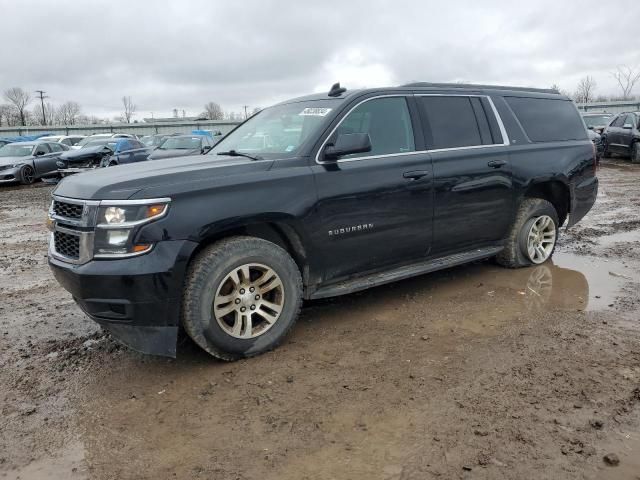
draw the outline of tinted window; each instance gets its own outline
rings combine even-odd
[[[377,155],[384,155],[415,151],[415,146],[411,120],[405,97],[386,97],[363,102],[346,116],[334,134],[334,141],[337,134],[360,133],[368,133],[371,140],[372,148],[370,152],[348,155],[342,158],[353,158]]]
[[[520,122],[530,140],[534,142],[543,142],[577,140],[587,139],[587,134],[582,120],[571,101],[551,99],[514,97],[504,97]]]
[[[476,146],[483,144],[478,124],[470,98],[462,96],[427,96],[420,97],[430,130],[429,148],[436,149]]]
[[[56,143],[50,143],[49,146],[53,152],[60,152],[64,150],[62,146]]]

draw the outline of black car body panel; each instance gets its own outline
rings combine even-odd
[[[255,235],[285,246],[302,270],[305,299],[341,294],[405,277],[493,255],[500,251],[524,196],[547,195],[557,206],[559,218],[572,226],[586,214],[596,200],[597,186],[593,146],[574,106],[567,98],[553,93],[463,86],[411,87],[354,91],[332,98],[319,94],[280,104],[320,105],[300,114],[323,115],[316,135],[307,136],[293,152],[258,160],[217,154],[217,145],[210,154],[154,161],[90,172],[61,182],[53,194],[56,201],[89,204],[117,200],[171,199],[167,215],[135,229],[134,243],[154,246],[152,251],[139,257],[114,260],[88,260],[84,265],[74,265],[49,254],[56,277],[90,316],[103,325],[138,325],[146,327],[179,327],[178,311],[186,267],[196,249],[229,235]],[[342,120],[359,106],[381,99],[401,98],[387,103],[401,107],[413,135],[407,151],[329,161],[324,153],[345,126]],[[580,125],[563,141],[533,141],[535,123],[524,129],[514,110],[517,98],[563,101],[563,112]],[[436,149],[438,123],[447,133],[449,118],[430,114],[433,97],[464,97],[459,106],[469,109],[478,124],[478,145]],[[390,141],[406,141],[396,125],[371,126],[371,132]],[[148,353],[154,350],[153,346],[128,335],[125,341]],[[165,354],[171,341],[158,343],[156,331],[152,337],[156,353]],[[126,317],[114,321],[107,305],[134,305],[115,309]],[[94,298],[107,307],[91,305]],[[64,217],[55,224],[65,226]]]

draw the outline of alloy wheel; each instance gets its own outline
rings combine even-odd
[[[556,228],[554,220],[549,215],[543,215],[536,218],[531,225],[527,234],[527,254],[530,260],[535,264],[540,264],[546,261],[552,253],[556,242]]]
[[[224,277],[218,288],[214,298],[213,315],[218,324],[226,333],[235,338],[248,339],[257,337],[265,333],[276,323],[284,307],[285,295],[283,284],[278,274],[271,268],[263,264],[251,263],[236,267]]]

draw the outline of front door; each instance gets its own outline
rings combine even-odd
[[[429,251],[431,242],[433,205],[432,196],[432,170],[429,154],[423,151],[417,151],[413,128],[412,116],[405,96],[388,96],[364,100],[342,119],[325,144],[332,144],[340,134],[357,133],[369,133],[372,145],[371,152],[349,155],[332,162],[324,162],[321,151],[313,168],[318,193],[317,220],[313,239],[324,259],[324,281],[424,258]]]

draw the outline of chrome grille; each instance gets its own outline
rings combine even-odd
[[[78,204],[68,203],[60,201],[55,200],[53,203],[53,213],[58,216],[73,219],[79,219],[82,217],[84,205]]]
[[[77,235],[70,234],[59,231],[54,231],[54,243],[55,251],[59,254],[71,259],[78,260],[80,257],[80,237]]]

